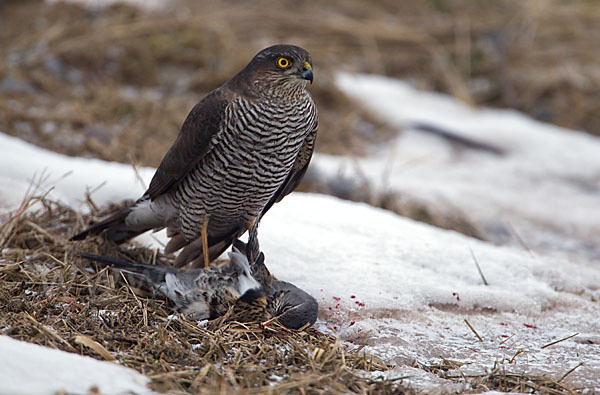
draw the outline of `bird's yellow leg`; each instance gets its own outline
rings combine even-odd
[[[249,221],[247,225],[247,229],[249,232],[250,233],[252,232],[255,225],[258,219],[257,216]]]
[[[248,222],[247,228],[249,233],[246,254],[250,265],[253,265],[260,251],[259,250],[257,235],[258,217],[256,217]]]
[[[207,234],[209,219],[208,215],[206,215],[203,222],[201,231],[202,245],[204,261],[204,267],[205,269],[209,267],[210,263],[209,259],[208,240],[208,234]]]

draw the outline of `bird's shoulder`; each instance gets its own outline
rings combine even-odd
[[[182,180],[187,174],[210,149],[212,139],[222,131],[227,107],[231,104],[235,94],[229,90],[219,88],[208,94],[193,107],[185,120],[175,141],[165,155],[153,177],[145,196],[149,196],[152,200],[161,195],[168,192]]]

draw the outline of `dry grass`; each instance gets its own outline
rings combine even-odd
[[[168,259],[147,248],[132,244],[119,247],[100,238],[71,242],[68,238],[93,217],[106,214],[91,206],[93,214],[82,215],[43,196],[28,197],[17,211],[0,222],[0,331],[9,337],[109,361],[115,360],[150,377],[152,388],[160,392],[179,393],[261,393],[265,392],[288,393],[417,393],[404,385],[401,378],[384,379],[382,374],[373,375],[369,372],[388,370],[387,362],[316,330],[292,331],[273,323],[266,326],[250,323],[226,322],[220,319],[201,325],[183,315],[172,316],[165,300],[146,298],[120,282],[106,269],[94,270],[79,258],[79,252],[84,251],[121,257],[129,260],[147,263]],[[570,372],[557,379],[523,374],[506,369],[507,364],[496,364],[490,372],[477,375],[464,375],[458,370],[464,363],[456,361],[445,361],[438,365],[417,364],[416,367],[457,383],[463,383],[470,392],[480,392],[489,390],[531,392],[554,395],[573,392],[561,382]]]
[[[264,44],[241,45],[239,41],[246,31],[231,32],[232,28],[251,30],[248,22],[253,16],[227,6],[196,14],[171,12],[155,15],[125,6],[115,6],[97,13],[89,12],[75,5],[63,4],[50,5],[27,1],[7,4],[2,11],[13,24],[5,25],[0,32],[0,41],[7,44],[0,49],[3,59],[18,59],[13,63],[6,61],[0,66],[0,80],[18,81],[17,86],[0,93],[0,129],[42,146],[70,155],[86,155],[124,162],[134,159],[142,165],[156,166],[174,139],[189,110],[204,94],[220,85],[241,69]],[[332,153],[362,153],[366,144],[382,140],[390,132],[374,117],[342,95],[334,85],[330,68],[317,61],[316,66],[318,83],[311,87],[322,114],[330,114],[321,118],[320,149]],[[229,10],[238,20],[222,20]]]
[[[457,1],[395,2],[381,0],[367,3],[357,0],[329,3],[257,0],[245,3],[179,0],[171,9],[153,13],[119,5],[91,12],[76,5],[29,0],[3,2],[0,7],[4,22],[0,28],[0,110],[0,129],[46,147],[71,155],[86,155],[125,162],[134,159],[142,165],[157,165],[191,107],[203,94],[224,82],[242,67],[258,49],[275,42],[292,42],[305,46],[313,53],[317,78],[312,90],[322,115],[318,150],[323,152],[362,154],[371,144],[387,140],[391,131],[336,90],[332,80],[334,71],[349,70],[407,78],[425,88],[447,92],[467,102],[520,109],[538,118],[600,134],[600,116],[597,111],[600,52],[595,50],[600,36],[600,9],[592,2],[564,2],[557,0],[474,2],[465,0]]]
[[[162,392],[179,393],[212,393],[216,391],[237,392],[247,389],[257,393],[271,390],[302,393],[324,391],[362,393],[368,392],[385,393],[411,392],[398,382],[370,379],[368,372],[387,369],[386,364],[375,356],[349,349],[338,340],[314,330],[292,331],[272,323],[268,326],[230,322],[219,325],[200,325],[181,314],[173,318],[165,301],[136,296],[127,285],[121,284],[105,269],[95,272],[77,256],[79,251],[87,251],[124,257],[141,262],[152,262],[154,251],[134,245],[119,248],[98,238],[75,243],[68,239],[88,218],[60,205],[40,197],[26,200],[16,214],[4,220],[0,228],[0,327],[3,333],[14,338],[105,360],[115,360],[152,378],[152,388]],[[36,204],[39,210],[32,213],[25,209]]]
[[[468,393],[479,393],[483,392],[496,391],[516,393],[530,393],[554,395],[563,394],[573,394],[577,392],[561,383],[562,380],[580,366],[578,366],[565,374],[557,380],[552,378],[540,375],[534,375],[515,372],[502,363],[496,363],[488,372],[479,374],[457,374],[456,369],[465,364],[460,362],[451,360],[444,360],[440,363],[435,365],[419,365],[419,367],[427,371],[435,374],[442,378],[451,380],[456,382],[468,384]]]

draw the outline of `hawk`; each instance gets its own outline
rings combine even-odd
[[[181,250],[175,262],[178,266],[191,262],[194,266],[203,260],[206,266],[223,252],[247,230],[251,230],[248,251],[257,251],[255,245],[256,229],[261,218],[274,203],[278,202],[296,188],[306,171],[313,153],[318,123],[317,109],[305,86],[313,80],[312,57],[306,50],[294,45],[275,45],[262,50],[232,79],[203,98],[191,111],[182,126],[178,136],[158,167],[146,192],[131,206],[125,208],[73,237],[77,241],[89,235],[105,232],[108,239],[120,243],[149,230],[166,228],[170,240],[165,248],[165,254]]]

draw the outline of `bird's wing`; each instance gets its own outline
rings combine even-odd
[[[298,185],[306,172],[313,154],[318,125],[318,121],[316,119],[312,130],[307,137],[297,156],[293,166],[290,172],[283,183],[271,198],[263,210],[261,216],[265,214],[270,209],[274,203],[281,201],[284,197],[293,191]]]
[[[201,100],[191,111],[184,122],[177,138],[163,159],[152,179],[149,187],[145,194],[153,200],[157,197],[169,191],[180,182],[207,153],[211,147],[211,139],[221,131],[224,122],[226,109],[229,102],[224,90],[220,89],[211,93]]]
[[[274,281],[271,285],[268,296],[269,302],[268,309],[272,316],[276,317],[279,322],[287,328],[296,329],[306,328],[312,325],[316,322],[318,314],[318,304],[315,298],[299,288],[290,283],[282,281]]]
[[[170,266],[154,265],[131,263],[121,259],[106,256],[102,256],[86,253],[81,253],[82,258],[98,263],[104,266],[109,266],[124,272],[127,276],[129,284],[135,288],[145,288],[141,285],[145,285],[150,289],[154,289],[160,292],[164,292],[165,279],[167,275],[173,275],[177,277],[178,273],[185,274],[177,269]]]

